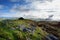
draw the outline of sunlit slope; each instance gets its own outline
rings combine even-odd
[[[41,29],[41,28],[37,26],[36,22],[35,22],[31,20],[25,20],[27,19],[23,20],[5,20],[0,22],[0,40],[41,40],[45,39],[45,36],[49,34],[47,33]]]

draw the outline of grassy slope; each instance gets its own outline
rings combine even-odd
[[[38,24],[41,28],[42,26],[42,29],[45,29],[43,30],[49,33],[54,35],[60,39],[60,22],[54,21],[42,21],[38,22]],[[45,27],[43,26],[40,25],[45,25]]]
[[[31,23],[36,24],[34,21],[30,20],[8,20],[10,21],[6,20],[8,21],[4,20],[6,21],[1,21],[0,24],[0,40],[27,40],[27,37],[32,39],[33,40],[38,40],[36,39],[41,40],[43,39],[41,38],[43,38],[48,34],[45,32],[40,28],[37,26],[36,28],[36,32],[35,30],[34,34],[32,34],[28,32],[24,32],[18,29],[14,30],[10,29],[12,28],[16,28],[18,25],[22,24],[20,25],[25,25],[26,27],[30,27],[29,23],[30,24]],[[38,34],[39,33],[41,34]]]

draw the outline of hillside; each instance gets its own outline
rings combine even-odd
[[[60,40],[60,26],[60,22],[54,21],[39,21],[38,24],[39,28],[40,27],[45,31],[50,34],[52,34],[57,37],[59,38],[59,40]]]
[[[36,22],[31,20],[23,19],[25,20],[6,20],[0,21],[0,40],[42,40],[47,39],[44,37],[48,35],[48,33],[44,31],[39,27],[38,26]]]
[[[37,22],[32,20],[20,18],[18,19],[13,19],[15,20],[9,19],[1,20],[0,23],[0,40],[60,40],[60,22],[54,21],[37,21]]]

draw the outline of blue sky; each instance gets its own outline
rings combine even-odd
[[[11,0],[0,0],[0,12],[8,12],[10,8],[11,9],[13,6],[14,5],[16,4],[17,6],[17,4],[22,5],[26,5],[27,3],[23,0],[21,0],[17,2],[17,0],[16,1],[14,0],[15,1]]]
[[[60,20],[60,0],[0,0],[0,17],[19,17],[23,16],[21,17],[29,16],[28,19],[31,15],[32,18],[34,16],[36,18],[47,18],[51,15],[52,15],[54,16],[50,19],[55,20]]]

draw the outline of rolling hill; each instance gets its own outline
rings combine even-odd
[[[48,33],[44,31],[39,27],[38,26],[36,22],[31,20],[25,19],[21,20],[6,20],[0,21],[0,40],[44,40],[46,38],[44,37],[48,35]]]

